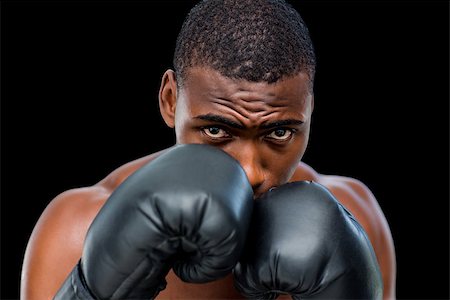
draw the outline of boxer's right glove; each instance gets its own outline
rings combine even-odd
[[[382,282],[378,264],[372,247],[363,229],[353,217],[334,197],[331,193],[322,186],[311,182],[296,182],[284,185],[266,193],[259,199],[255,201],[248,239],[244,254],[234,271],[236,288],[245,296],[254,299],[274,299],[281,294],[289,294],[294,299],[382,299]]]
[[[211,146],[201,145],[183,145],[175,147],[134,173],[118,187],[106,202],[88,230],[80,262],[65,281],[54,299],[145,299],[154,298],[165,286],[165,277],[171,268],[183,281],[200,283],[219,279],[230,272],[240,257],[249,224],[253,202],[253,193],[244,171],[236,160],[222,151]]]

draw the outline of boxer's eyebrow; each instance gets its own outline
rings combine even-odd
[[[207,115],[200,115],[193,118],[196,119],[200,119],[202,120],[214,122],[221,123],[230,127],[238,129],[244,129],[246,128],[242,125],[234,121],[219,115],[209,114],[205,114]]]
[[[245,126],[242,125],[234,121],[222,116],[213,114],[208,114],[204,115],[200,115],[193,118],[196,119],[200,119],[202,120],[214,122],[221,123],[230,127],[238,129],[245,129]],[[298,126],[303,124],[304,122],[300,120],[294,119],[287,119],[283,120],[279,120],[260,125],[260,129],[265,129],[263,130],[274,128],[286,126],[290,126],[294,125]]]
[[[279,127],[296,125],[298,126],[303,124],[304,122],[300,120],[294,119],[288,119],[284,120],[280,120],[264,124],[263,124],[259,127],[262,129],[269,129]]]

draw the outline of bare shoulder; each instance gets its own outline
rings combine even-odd
[[[110,190],[114,190],[118,186],[129,176],[143,166],[148,163],[155,159],[165,152],[171,148],[168,148],[143,157],[132,161],[125,164],[116,169],[112,172],[106,177],[98,183],[100,185]]]
[[[54,295],[70,272],[80,259],[85,237],[89,227],[103,205],[115,189],[130,175],[142,166],[157,157],[164,150],[126,164],[116,169],[102,180],[93,186],[73,189],[61,193],[50,202],[42,214],[33,230],[26,249],[22,268],[21,283],[21,299],[52,299]]]
[[[377,224],[384,216],[378,203],[375,197],[368,187],[364,183],[357,179],[343,176],[329,175],[320,175],[317,182],[327,187],[343,205],[353,213],[357,219],[371,236],[375,236],[378,232],[377,228],[378,228]]]
[[[365,230],[371,242],[376,254],[379,263],[383,278],[384,288],[384,299],[395,299],[396,260],[394,246],[390,228],[383,212],[375,196],[366,184],[357,179],[344,176],[330,175],[326,175],[318,173],[311,167],[304,163],[301,163],[293,179],[298,180],[309,180],[314,181],[326,187],[355,217]]]
[[[22,268],[21,289],[21,299],[51,299],[59,287],[80,258],[85,235],[90,224],[110,193],[101,186],[74,189],[64,192],[51,201],[40,217],[30,237],[27,247]]]
[[[370,235],[374,237],[377,235],[378,227],[380,227],[376,224],[385,219],[380,207],[375,197],[368,187],[364,183],[357,179],[343,176],[321,174],[316,171],[310,166],[302,162],[301,161],[292,180],[308,180],[316,182],[324,186],[352,213]]]

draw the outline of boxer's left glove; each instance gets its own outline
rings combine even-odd
[[[154,298],[165,286],[165,277],[171,268],[183,281],[200,283],[216,280],[228,274],[239,259],[245,241],[253,203],[253,193],[244,171],[236,160],[222,151],[210,146],[202,145],[183,145],[175,147],[140,169],[123,182],[106,202],[88,230],[80,262],[65,281],[54,299],[145,299]]]
[[[289,294],[294,299],[381,299],[383,292],[381,273],[371,244],[362,227],[325,187],[315,183],[302,181],[286,184],[268,192],[255,201],[252,218],[246,249],[234,270],[236,288],[245,296],[252,299],[275,299],[282,294]]]

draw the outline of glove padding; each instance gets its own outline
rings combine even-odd
[[[261,198],[255,201],[247,243],[243,256],[234,270],[235,286],[244,296],[254,299],[275,299],[281,294],[289,294],[295,299],[382,299],[382,281],[377,261],[372,246],[360,224],[353,217],[334,197],[327,189],[318,184],[310,182],[296,182],[281,186],[264,194]]]
[[[75,297],[77,289],[87,289],[94,298],[107,299],[146,299],[155,297],[165,286],[165,277],[171,267],[183,281],[200,283],[216,280],[228,274],[236,264],[242,252],[250,219],[253,202],[253,192],[245,173],[238,162],[224,152],[211,146],[201,145],[183,145],[175,147],[135,172],[118,187],[106,202],[89,229],[85,241],[80,265],[70,275],[63,286],[57,298]]]

